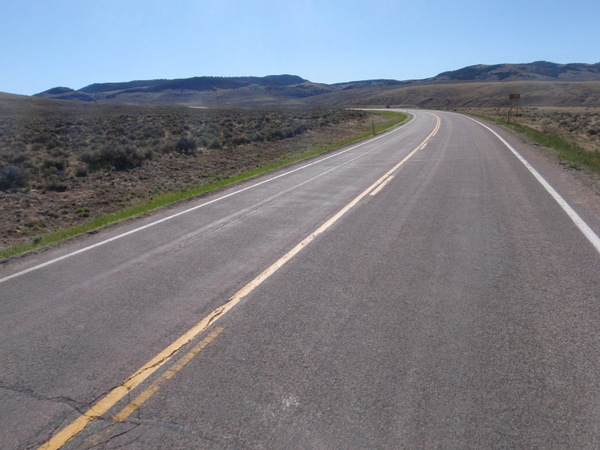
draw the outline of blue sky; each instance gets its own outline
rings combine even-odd
[[[561,63],[575,62],[600,63],[600,2],[596,0],[565,1],[407,0],[248,0],[0,0],[0,91],[29,95],[57,86],[66,86],[77,89],[96,82],[201,76],[261,76],[284,73],[298,75],[311,81],[329,83],[391,77],[400,80],[425,78],[469,65],[544,60]]]

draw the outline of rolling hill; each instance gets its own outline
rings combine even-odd
[[[216,106],[266,107],[271,106],[407,106],[430,107],[501,106],[506,105],[509,93],[521,93],[523,105],[538,106],[600,106],[600,64],[561,64],[539,61],[525,64],[474,65],[453,71],[447,71],[429,79],[405,81],[391,80],[368,80],[331,84],[315,83],[294,75],[275,75],[263,77],[198,77],[170,80],[143,80],[115,83],[96,83],[77,90],[65,87],[53,88],[36,95],[45,98],[116,104],[174,104],[203,107]]]
[[[268,106],[301,103],[303,99],[334,91],[336,89],[323,84],[313,83],[294,75],[275,75],[263,77],[196,77],[184,79],[135,81],[119,83],[96,83],[78,90],[62,87],[54,88],[36,95],[54,99],[120,104],[180,104],[196,106],[214,106],[218,105],[237,106]]]

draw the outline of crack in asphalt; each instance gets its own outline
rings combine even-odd
[[[50,397],[42,395],[30,388],[10,385],[0,382],[0,389],[1,389],[23,395],[38,401],[44,401],[64,404],[76,411],[81,413],[87,406],[87,404],[76,400],[66,396],[62,396]]]
[[[132,427],[111,435],[107,435],[115,428],[110,426],[103,430],[103,432],[99,435],[97,434],[87,439],[83,444],[88,444],[83,447],[86,448],[96,448],[100,447],[103,448],[112,441],[128,434],[137,429],[140,425],[139,423],[131,422],[127,422],[126,424]],[[145,432],[142,432],[129,441],[118,445],[112,448],[124,448],[129,446],[136,442]],[[93,442],[90,439],[95,438]],[[110,425],[113,425],[112,421]]]
[[[174,422],[167,422],[145,419],[129,419],[119,422],[115,422],[111,419],[105,418],[100,418],[100,422],[108,424],[104,428],[87,437],[81,444],[77,444],[78,447],[87,449],[96,448],[104,448],[104,446],[109,444],[113,441],[130,433],[141,427],[141,432],[136,435],[133,439],[110,448],[126,448],[132,445],[152,428],[164,428],[180,432],[184,432],[185,428],[182,424]]]

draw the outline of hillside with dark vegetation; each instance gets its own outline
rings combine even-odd
[[[529,64],[474,65],[453,71],[444,72],[435,77],[435,82],[454,81],[477,81],[482,82],[505,81],[562,81],[567,82],[596,81],[600,80],[600,63],[594,64],[558,64],[542,61],[539,61]]]
[[[54,88],[36,95],[40,97],[65,100],[76,100],[101,103],[122,104],[181,104],[193,106],[254,106],[299,105],[302,99],[333,91],[335,89],[322,84],[313,83],[293,75],[275,75],[263,77],[194,77],[185,79],[134,81],[119,83],[96,83],[85,87],[77,91],[67,88]]]
[[[48,90],[37,95],[46,98],[117,104],[174,104],[203,107],[224,106],[256,107],[269,106],[285,107],[290,106],[379,106],[452,107],[501,106],[507,103],[509,93],[521,93],[525,106],[600,106],[600,64],[561,64],[539,61],[534,63],[518,64],[477,65],[445,72],[429,79],[402,81],[385,79],[356,81],[332,84],[315,83],[294,75],[277,75],[262,77],[195,77],[186,79],[133,81],[118,83],[96,83],[77,90],[61,87]]]

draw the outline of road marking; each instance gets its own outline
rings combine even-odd
[[[394,177],[395,176],[391,175],[384,181],[374,190],[370,193],[370,196],[374,196],[378,194]]]
[[[224,315],[317,237],[329,228],[366,196],[380,185],[413,155],[419,150],[436,134],[440,127],[440,118],[436,114],[436,125],[433,131],[425,138],[423,142],[391,169],[307,237],[246,285],[235,294],[224,304],[212,312],[133,374],[123,383],[112,390],[95,404],[87,411],[41,446],[40,449],[59,449],[75,436],[85,429],[89,424],[103,415],[119,401],[150,376],[159,368],[171,360],[180,349],[198,336],[217,320]]]
[[[189,352],[180,359],[156,381],[113,417],[113,421],[118,422],[122,422],[126,420],[140,407],[160,389],[164,384],[175,376],[179,372],[196,356],[222,332],[223,328],[219,327],[193,347]]]
[[[534,167],[503,138],[491,128],[484,124],[468,116],[463,116],[485,128],[495,135],[519,160],[529,171],[546,190],[561,207],[592,245],[594,246],[598,253],[600,253],[600,238],[564,199],[539,173]]]
[[[0,279],[0,283],[4,282],[43,268],[72,257],[91,250],[154,226],[220,201],[281,178],[336,157],[385,137],[389,136],[390,133],[385,133],[369,139],[346,149],[296,168],[243,188],[234,191],[222,196],[193,207],[126,232],[64,255],[4,277]],[[414,120],[414,116],[407,122],[403,123],[403,125],[410,123]],[[391,131],[396,131],[400,128]]]
[[[163,386],[178,373],[215,339],[224,329],[219,327],[197,344],[181,358],[174,363],[161,377],[139,395],[112,418],[114,423],[121,423],[125,421]],[[108,441],[115,433],[113,427],[107,427],[97,433],[87,438],[84,442],[79,444],[83,447],[88,448],[96,447],[102,443]]]

